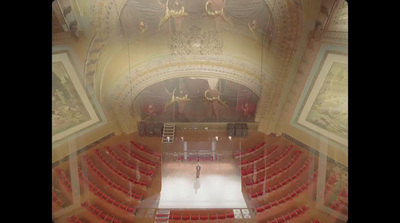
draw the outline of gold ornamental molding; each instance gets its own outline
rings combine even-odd
[[[229,80],[243,85],[249,88],[260,98],[263,91],[263,94],[268,94],[268,91],[274,89],[273,87],[276,83],[276,79],[272,76],[264,72],[261,74],[260,70],[253,65],[236,59],[222,59],[216,56],[203,56],[197,55],[195,56],[169,57],[169,59],[154,61],[151,63],[131,68],[131,77],[127,78],[128,74],[123,77],[115,84],[111,90],[111,94],[103,94],[111,96],[105,99],[106,103],[113,107],[124,107],[128,108],[131,103],[138,94],[147,87],[153,84],[169,79],[181,77],[214,77]],[[262,79],[265,79],[262,85]]]
[[[295,49],[297,39],[300,34],[300,29],[301,13],[302,7],[296,2],[289,0],[264,0],[266,4],[270,9],[274,23],[274,32],[270,47],[270,51],[278,58],[282,69],[275,74],[276,78],[281,80],[274,80],[274,84],[279,84],[287,77],[287,67]],[[101,52],[102,48],[113,35],[117,31],[119,16],[127,0],[95,0],[90,2],[90,10],[89,15],[91,23],[93,38],[92,42],[93,46],[89,49],[86,60],[85,84],[94,88],[96,85],[96,63]],[[250,79],[260,82],[266,82],[261,77],[256,78],[254,72],[241,71],[242,67],[225,64],[226,67],[233,66],[231,69],[235,69],[237,73],[243,72],[243,76],[238,77],[234,76],[235,81],[242,81],[242,77],[253,77]],[[171,17],[178,16],[182,17],[186,14],[183,5],[180,10],[171,10],[166,7],[168,11],[167,17]],[[206,11],[211,15],[216,15],[221,16],[223,11],[211,11],[209,5],[205,5]],[[136,72],[134,79],[141,77],[143,72]],[[262,84],[253,85],[249,83],[245,84],[252,86],[252,90],[256,86]],[[266,107],[267,102],[260,101],[261,105],[265,104]],[[95,36],[100,34],[101,32],[101,39]],[[98,94],[99,89],[95,89],[95,93]],[[276,91],[273,95],[280,96]],[[221,78],[224,72],[220,72]]]
[[[185,11],[185,10],[184,6],[181,6],[182,7],[178,10],[169,9],[169,0],[167,0],[165,4],[165,14],[163,18],[161,18],[158,27],[159,25],[159,28],[166,22],[171,18],[169,17],[180,18],[185,16],[189,16],[188,15]],[[179,4],[176,0],[175,2],[175,6],[180,6]]]

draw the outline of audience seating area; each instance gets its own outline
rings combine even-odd
[[[146,190],[149,185],[149,183],[142,181],[141,181],[136,178],[136,174],[133,178],[132,175],[129,175],[119,169],[110,163],[99,151],[100,150],[95,150],[95,153],[102,161],[107,167],[107,168],[115,173],[126,180],[131,182],[137,186],[140,186],[140,188]]]
[[[56,203],[58,206],[62,207],[66,204],[65,203],[58,195],[54,190],[54,187],[52,190],[52,201]]]
[[[170,223],[185,222],[198,222],[196,221],[205,222],[219,221],[228,222],[233,222],[234,218],[234,214],[232,210],[227,211],[223,211],[215,210],[209,209],[211,210],[200,210],[202,211],[196,210],[191,211],[189,210],[171,210],[169,214],[157,214],[156,217],[168,217]]]
[[[255,165],[256,162],[260,162],[264,160],[265,159],[270,158],[270,155],[274,152],[278,150],[279,148],[280,147],[276,146],[275,147],[269,150],[267,150],[262,154],[255,157],[251,157],[244,158],[242,157],[240,162],[238,162],[238,165],[242,168],[244,168],[251,165]]]
[[[274,191],[282,187],[287,184],[290,185],[290,183],[298,178],[304,173],[307,168],[309,168],[309,164],[310,160],[308,159],[301,168],[297,171],[291,176],[287,178],[282,180],[278,183],[274,185],[266,187],[265,191],[262,191],[254,192],[249,196],[252,198],[256,198],[265,194],[265,193],[269,193]]]
[[[105,150],[107,154],[108,154],[113,158],[123,165],[144,175],[150,177],[154,175],[154,171],[150,170],[145,170],[138,167],[136,166],[138,165],[131,164],[116,154],[113,150],[108,147]]]
[[[143,196],[143,194],[139,194],[134,192],[130,192],[130,190],[126,189],[126,188],[119,185],[109,178],[101,171],[97,168],[91,160],[86,156],[84,156],[84,158],[87,164],[91,169],[97,176],[100,179],[107,184],[116,189],[121,191],[135,199],[141,199]],[[121,175],[125,176],[125,175],[119,171],[117,170],[118,175]],[[127,178],[127,180],[129,180],[129,176],[126,176]],[[140,183],[136,183],[139,184],[140,186]],[[133,184],[135,182],[134,180]]]
[[[267,147],[265,147],[266,145],[265,140],[264,142],[260,143],[253,147],[248,148],[246,151],[242,152],[238,152],[233,154],[235,159],[239,159],[239,157],[244,158],[247,156],[251,156],[249,155],[255,154],[259,151],[263,151],[261,150]]]
[[[69,223],[85,223],[85,222],[81,220],[81,219],[74,215],[73,215],[69,217],[68,216],[67,221]]]
[[[301,205],[301,206],[285,214],[275,218],[267,221],[267,223],[279,223],[286,222],[286,221],[295,219],[295,218],[309,210],[309,208],[305,205]]]
[[[134,141],[130,141],[130,143],[135,147],[132,147],[138,151],[142,151],[142,152],[151,156],[155,158],[157,159],[155,160],[160,160],[161,156],[161,153],[160,153],[153,151],[148,150],[144,145],[137,145]]]
[[[283,204],[293,199],[301,194],[306,192],[310,185],[312,185],[316,181],[318,173],[316,169],[314,172],[308,180],[300,186],[296,188],[293,189],[293,191],[280,198],[276,200],[262,205],[256,208],[255,209],[256,213],[258,214],[266,211],[281,204]]]
[[[67,190],[67,191],[71,192],[75,191],[72,187],[71,182],[67,176],[65,174],[64,170],[59,168],[56,168],[55,171],[58,177],[59,181]]]
[[[137,155],[131,151],[127,148],[123,146],[119,148],[127,153],[127,154],[138,162],[139,162],[140,166],[146,168],[146,169],[148,168],[154,170],[156,169],[157,165],[157,163],[152,161],[150,161],[138,155]]]
[[[111,216],[105,212],[103,211],[91,204],[87,201],[82,203],[82,207],[84,207],[88,210],[94,215],[98,217],[99,220],[102,219],[106,221],[106,222],[115,223],[119,223],[123,222],[117,219],[113,216]]]
[[[248,209],[257,222],[275,223],[292,222],[322,223],[320,216],[299,217],[308,211],[311,205],[302,201],[306,194],[313,194],[313,198],[322,199],[327,207],[346,215],[348,214],[348,196],[347,187],[339,183],[338,176],[335,171],[330,171],[322,191],[317,191],[318,162],[315,162],[315,157],[307,152],[292,145],[288,146],[281,146],[270,144],[263,141],[244,151],[233,153],[233,159],[241,173],[242,191],[248,204]],[[153,151],[133,141],[129,141],[129,145],[105,146],[99,149],[95,148],[81,155],[79,161],[78,174],[81,191],[90,191],[81,204],[82,212],[71,215],[65,218],[68,223],[84,223],[93,221],[100,222],[120,223],[126,221],[122,214],[136,218],[138,213],[138,204],[143,204],[154,178],[161,163],[161,154]],[[182,223],[180,222],[235,222],[235,215],[233,210],[211,210],[206,209],[198,210],[168,210],[168,213],[156,212],[154,222]],[[53,187],[52,194],[53,203],[63,208],[76,190],[73,186],[67,172],[61,167],[54,168],[57,191]],[[201,158],[201,161],[215,161],[212,156]],[[187,157],[189,161],[199,161],[200,157]],[[182,156],[177,160],[183,160]],[[128,190],[126,185],[130,185]]]
[[[296,150],[295,153],[294,157],[289,161],[287,165],[276,170],[274,170],[276,171],[270,170],[264,174],[261,175],[257,174],[260,171],[266,171],[266,168],[263,168],[256,172],[256,179],[248,182],[245,182],[244,185],[246,187],[250,187],[254,185],[256,185],[255,186],[264,182],[264,180],[270,179],[281,174],[290,169],[290,167],[294,165],[299,159],[300,155],[304,152]],[[242,173],[242,176],[247,176],[248,175],[247,173],[244,175]],[[265,165],[268,166],[272,166],[269,163]],[[268,175],[265,174],[269,173],[268,174]]]
[[[243,170],[241,170],[242,177],[248,176],[249,175],[253,175],[254,173],[258,174],[259,173],[264,173],[268,169],[270,172],[269,168],[270,168],[275,164],[276,164],[281,161],[285,158],[289,156],[290,152],[293,149],[289,148],[283,153],[271,161],[266,162],[264,165],[260,166],[254,170],[256,168],[250,168]],[[294,152],[295,156],[295,157],[300,155],[302,152],[297,150]],[[271,178],[274,175],[270,175]],[[290,164],[292,164],[291,162]]]
[[[112,198],[100,189],[99,187],[92,183],[82,171],[81,169],[78,169],[79,173],[80,182],[84,185],[86,185],[93,194],[99,198],[123,210],[129,213],[135,213],[135,208],[129,206],[124,204],[123,202],[119,202],[116,200]],[[132,198],[140,200],[141,199],[141,195],[137,195],[138,197],[132,194],[128,191],[126,191]]]

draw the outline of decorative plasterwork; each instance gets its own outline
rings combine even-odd
[[[289,0],[285,1],[277,0],[264,0],[272,13],[273,31],[265,40],[268,40],[268,47],[270,52],[277,61],[273,63],[277,66],[273,71],[274,75],[271,82],[266,76],[262,76],[258,81],[259,91],[255,90],[251,85],[250,88],[257,92],[260,92],[260,99],[256,117],[256,121],[265,120],[265,129],[260,129],[260,131],[265,131],[269,124],[269,120],[275,120],[278,116],[276,112],[281,94],[280,90],[285,82],[288,75],[288,71],[290,66],[290,62],[296,50],[296,43],[300,35],[301,14],[302,8],[300,2]],[[105,42],[112,36],[118,34],[118,29],[112,28],[111,24],[118,28],[119,15],[123,6],[128,0],[118,0],[114,1],[108,0],[96,0],[93,6],[98,8],[93,11],[92,18],[96,18],[92,24],[96,31],[100,30],[101,36],[106,38],[100,40]],[[94,89],[95,86],[96,64],[92,63],[90,68],[86,69],[86,85],[90,86]],[[89,57],[99,56],[101,49],[96,47],[90,50],[93,54],[88,53],[87,63],[98,61],[96,60],[90,60]],[[146,82],[145,86],[148,86],[152,80],[158,80],[156,75],[154,79],[147,76],[149,83]],[[251,74],[248,76],[242,76],[242,80],[252,79]],[[225,78],[234,81],[240,81],[233,75],[231,78],[227,77]],[[195,73],[182,73],[181,76],[190,76]],[[167,74],[159,78],[169,78]],[[225,72],[220,72],[221,79]],[[122,95],[127,93],[120,92],[116,94]],[[247,84],[241,83],[247,86],[252,84]],[[133,80],[138,80],[136,76]],[[171,77],[177,77],[175,76],[171,74]],[[97,95],[98,89],[95,89]],[[123,103],[120,100],[118,104]],[[192,50],[190,53],[196,52]],[[216,64],[218,67],[220,64]]]
[[[215,56],[201,56],[196,56],[168,57],[142,65],[136,67],[131,69],[131,75],[126,75],[118,81],[113,88],[111,97],[107,98],[108,104],[115,108],[123,108],[130,105],[132,100],[144,89],[151,85],[164,80],[180,77],[212,77],[224,79],[239,83],[251,89],[259,98],[264,87],[264,93],[268,94],[267,91],[271,90],[276,83],[274,78],[270,75],[264,73],[261,75],[260,70],[253,67],[253,65],[234,59],[225,59]],[[267,81],[262,86],[261,79],[263,75]]]
[[[332,14],[329,25],[328,26],[327,31],[334,32],[348,32],[348,3],[344,0],[340,0],[342,1],[337,1],[337,6]]]
[[[256,121],[260,121],[259,131],[266,132],[271,121],[277,121],[278,115],[277,111],[281,94],[281,89],[287,78],[291,60],[296,50],[296,44],[301,34],[300,28],[301,20],[301,10],[302,12],[301,4],[297,1],[264,0],[271,10],[275,27],[270,48],[271,51],[277,59],[279,65],[275,71],[276,85],[272,86],[273,89],[268,90],[271,94],[262,93],[256,115]]]
[[[203,33],[200,28],[196,26],[192,26],[188,32],[178,32],[173,35],[171,40],[169,41],[168,45],[170,49],[171,55],[209,55],[211,54],[218,55],[222,54],[223,42],[222,38],[220,36],[220,32],[214,30],[210,30]]]
[[[301,9],[301,5],[298,1],[286,0],[264,0],[272,13],[272,19],[274,22],[274,30],[271,38],[272,38],[270,50],[276,57],[281,64],[280,69],[276,71],[276,75],[280,78],[285,79],[289,62],[295,50],[296,42],[300,34]],[[128,0],[95,0],[91,2],[89,17],[94,38],[92,42],[96,42],[95,38],[98,35],[102,36],[100,41],[107,41],[107,39],[119,33],[119,16],[123,7],[127,2]],[[90,84],[94,89],[95,83],[95,77],[96,73],[95,69],[87,68],[85,72],[86,78],[85,86]],[[91,53],[88,53],[86,62],[90,63],[92,60],[91,67],[95,67],[94,60],[88,59],[95,55]],[[94,47],[88,50],[97,54],[101,51],[101,47]]]

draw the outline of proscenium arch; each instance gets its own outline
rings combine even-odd
[[[241,60],[229,58],[229,59],[213,56],[200,56],[188,58],[180,57],[171,57],[162,61],[156,61],[150,64],[146,64],[139,67],[131,68],[131,75],[127,71],[113,87],[111,97],[107,98],[108,104],[119,110],[129,110],[131,104],[142,90],[156,83],[164,81],[172,78],[189,77],[205,78],[210,77],[228,80],[245,86],[250,89],[259,97],[263,95],[272,93],[273,87],[276,81],[274,77],[265,72],[261,73],[260,68],[256,68],[255,64],[246,63]]]
[[[297,20],[300,18],[291,18],[289,12],[290,8],[285,0],[284,1],[276,0],[263,0],[271,12],[271,20],[273,20],[275,28],[275,34],[277,39],[281,39],[284,33],[289,32],[288,28],[293,30],[300,27],[291,27],[292,23],[288,22],[284,23],[283,20],[288,21],[292,19]],[[112,8],[115,13],[107,14],[108,10],[100,10],[98,17],[102,17],[109,24],[115,24],[118,28],[117,30],[122,31],[120,16],[127,4],[129,0],[116,0],[112,2],[113,7]],[[85,85],[93,87],[96,94],[99,89],[96,89],[96,79],[97,71],[86,70],[85,74]],[[285,39],[285,43],[277,44],[277,46],[273,40],[273,48],[277,48],[272,51],[281,52],[285,51],[281,47],[285,46],[289,46],[294,44],[295,38],[289,39],[291,40]],[[298,13],[303,10],[303,7],[298,7],[293,10]],[[86,60],[90,62],[90,54],[88,53]],[[92,42],[96,42],[97,35],[93,37]],[[97,58],[94,64],[91,66],[96,66]],[[102,8],[106,9],[107,3]],[[87,51],[91,53],[91,48]],[[99,51],[102,47],[99,49],[93,49]],[[298,2],[301,4],[301,1]]]

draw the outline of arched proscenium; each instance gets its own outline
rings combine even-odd
[[[274,89],[271,87],[275,84],[275,80],[272,76],[265,73],[261,74],[260,70],[253,65],[234,59],[221,59],[221,57],[205,56],[193,56],[189,57],[171,57],[167,59],[154,61],[144,65],[131,68],[131,75],[125,74],[113,88],[113,92],[112,97],[107,99],[109,105],[120,110],[128,110],[131,103],[138,94],[147,87],[158,82],[173,78],[184,77],[214,77],[229,80],[243,85],[249,88],[259,97],[263,94],[268,94],[268,89]],[[263,75],[266,82],[262,83],[261,78]],[[262,87],[265,88],[262,93]]]
[[[279,45],[277,42],[273,41],[272,47],[272,51],[278,54],[292,54],[291,50],[285,50],[287,46],[293,46],[296,39],[296,35],[299,36],[298,32],[295,31],[299,29],[299,25],[292,21],[299,21],[300,18],[291,18],[289,11],[297,12],[298,16],[303,7],[294,8],[290,9],[289,5],[286,3],[294,0],[263,0],[270,9],[275,24],[274,39],[280,39]],[[116,24],[118,20],[118,15],[120,15],[124,5],[129,1],[127,0],[117,0],[108,2],[105,0],[99,0],[97,1],[102,2],[102,6],[90,15],[95,16],[98,19],[92,18],[92,19],[100,22],[95,28],[100,29],[107,24]],[[97,74],[89,71],[85,73],[86,84],[93,87],[97,84],[94,83],[96,79],[94,76]],[[290,55],[280,55],[280,58],[290,58]],[[281,38],[285,36],[291,36],[291,38]],[[113,3],[113,7],[110,8],[112,2]],[[117,29],[109,31],[119,31]],[[85,60],[89,61],[89,57]],[[113,13],[110,13],[111,8]],[[119,12],[115,12],[116,9]],[[112,34],[107,36],[113,36]]]

